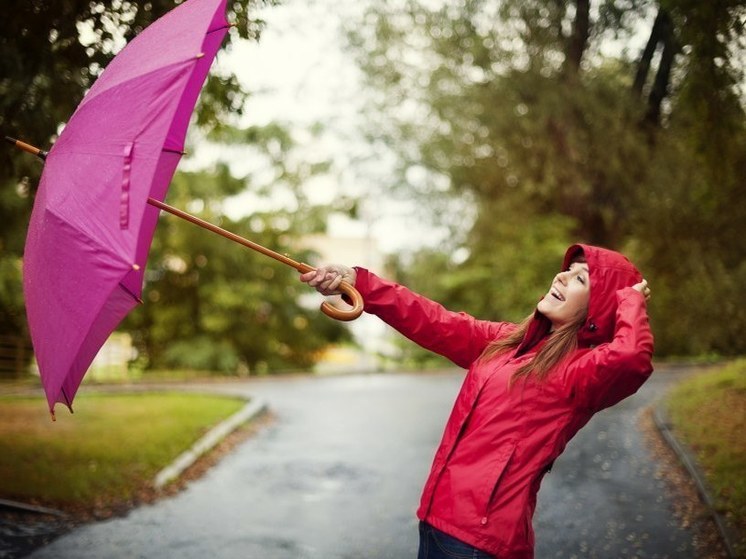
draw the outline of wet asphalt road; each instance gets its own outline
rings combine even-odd
[[[416,509],[420,491],[463,373],[420,375],[372,375],[251,381],[224,389],[247,392],[267,400],[277,419],[242,445],[179,495],[135,510],[127,516],[81,527],[32,554],[32,558],[193,558],[414,559],[417,545]],[[693,533],[680,528],[672,515],[664,480],[656,479],[655,466],[638,429],[639,412],[658,398],[681,375],[657,373],[637,395],[595,417],[571,443],[542,484],[534,525],[537,533],[536,558],[694,558]]]

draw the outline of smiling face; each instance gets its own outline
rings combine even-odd
[[[587,314],[590,296],[590,282],[588,265],[583,262],[572,262],[568,270],[556,275],[548,292],[537,305],[537,310],[551,321],[553,331],[565,325],[576,321]]]

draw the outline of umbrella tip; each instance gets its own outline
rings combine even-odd
[[[55,422],[56,422],[56,416],[54,410],[55,409],[50,409],[50,416],[52,421]]]
[[[48,152],[26,143],[18,140],[9,136],[5,136],[5,140],[9,143],[22,150],[37,156],[38,157],[43,160],[47,160],[46,159]]]

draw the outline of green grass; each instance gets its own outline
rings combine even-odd
[[[738,532],[737,536],[743,546],[746,542],[746,359],[742,359],[721,368],[710,370],[685,381],[674,389],[667,402],[670,416],[676,432],[694,451],[712,489],[718,510],[724,513],[732,522]]]
[[[39,503],[64,508],[114,505],[134,498],[150,484],[157,473],[213,426],[242,407],[245,402],[234,398],[163,392],[119,395],[91,394],[78,396],[75,403],[75,414],[71,416],[63,406],[57,406],[57,422],[51,421],[45,400],[38,398],[0,397],[0,497]]]

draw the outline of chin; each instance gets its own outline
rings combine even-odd
[[[546,317],[548,317],[546,313],[551,313],[551,305],[547,303],[546,303],[544,299],[543,299],[541,300],[540,300],[536,307],[536,311],[537,311]]]

